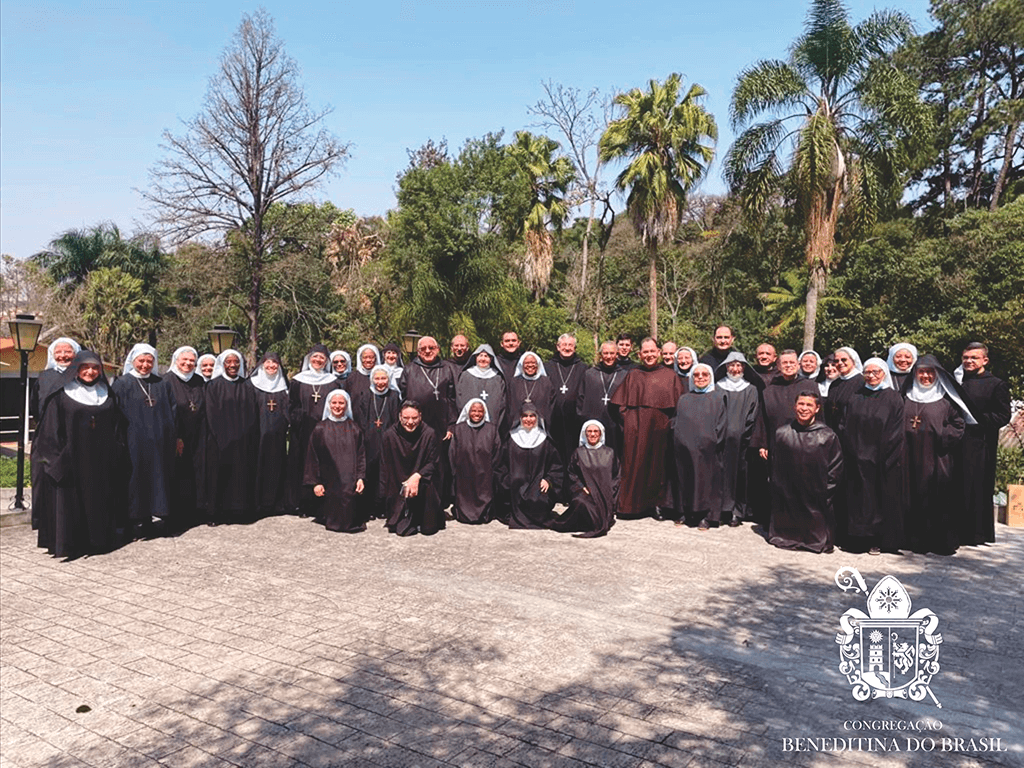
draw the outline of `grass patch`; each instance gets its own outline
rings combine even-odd
[[[15,488],[17,485],[17,457],[0,456],[0,488]],[[24,479],[25,487],[30,487],[31,463],[30,458],[27,454],[25,458]]]

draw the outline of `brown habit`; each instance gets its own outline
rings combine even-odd
[[[656,506],[664,497],[663,489],[668,480],[669,444],[671,440],[670,422],[684,387],[682,380],[673,369],[662,365],[660,358],[653,368],[638,366],[631,369],[622,384],[613,394],[609,406],[617,412],[617,418],[623,429],[623,453],[621,485],[619,495],[619,514],[625,516],[638,515]]]

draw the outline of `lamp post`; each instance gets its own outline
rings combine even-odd
[[[417,330],[409,330],[402,336],[403,344],[403,348],[408,360],[416,353],[418,340],[423,336]]]
[[[212,348],[215,355],[219,355],[224,351],[232,348],[237,333],[225,325],[215,325],[208,333]]]
[[[17,314],[14,320],[8,320],[14,347],[20,354],[21,359],[20,380],[20,390],[22,406],[22,417],[19,428],[18,437],[17,484],[13,509],[24,510],[24,479],[25,439],[29,420],[27,391],[28,377],[28,355],[35,350],[42,326],[41,322],[35,320],[35,316],[31,314]]]

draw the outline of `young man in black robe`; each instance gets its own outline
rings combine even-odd
[[[445,528],[445,518],[438,486],[439,444],[435,431],[423,421],[420,406],[414,401],[403,401],[399,411],[399,423],[382,438],[380,478],[378,497],[382,501],[388,530],[400,536],[409,536],[417,534],[432,535]]]
[[[612,398],[625,379],[627,372],[618,367],[616,343],[610,340],[603,343],[599,350],[599,358],[595,365],[584,371],[581,385],[577,393],[576,412],[580,421],[597,420],[606,428],[606,442],[621,459],[622,444],[621,431],[618,425],[612,417],[608,407]]]
[[[772,507],[768,541],[779,548],[808,550],[819,554],[833,551],[836,529],[834,501],[842,480],[843,456],[839,439],[832,430],[816,419],[821,409],[820,395],[812,392],[799,392],[794,403],[795,419],[777,428],[772,441]]]
[[[204,490],[206,410],[205,405],[205,380],[196,369],[198,354],[194,348],[185,346],[174,351],[166,378],[176,409],[176,419],[177,443],[171,492],[171,504],[181,529],[194,525],[199,521],[199,510],[206,507],[202,495]]]
[[[554,398],[550,430],[550,435],[558,451],[563,466],[567,466],[570,458],[577,446],[581,422],[576,411],[577,398],[587,366],[576,354],[576,338],[570,334],[562,334],[556,343],[556,355],[545,365],[554,386]],[[562,501],[567,503],[569,499],[568,483],[563,480],[562,484],[563,490]]]
[[[520,338],[515,331],[508,330],[502,334],[497,355],[494,362],[500,372],[505,379],[507,385],[511,384],[512,378],[522,353]]]
[[[128,516],[126,533],[131,525],[135,535],[151,535],[154,517],[166,521],[172,514],[170,501],[177,441],[176,426],[176,404],[167,383],[153,372],[157,365],[156,350],[147,344],[136,344],[126,358],[123,375],[116,380],[111,388],[126,424],[126,435],[128,464],[126,474]]]
[[[287,508],[287,446],[289,427],[289,404],[288,384],[281,357],[276,352],[268,352],[257,364],[256,369],[249,379],[259,415],[259,441],[257,446],[255,504],[258,515],[282,514]]]
[[[620,370],[627,371],[637,364],[632,358],[633,346],[633,338],[631,334],[627,332],[623,332],[618,335],[616,341],[616,362]]]
[[[353,422],[350,394],[345,390],[334,390],[328,395],[322,420],[312,432],[306,455],[304,482],[311,487],[317,511],[316,519],[323,521],[327,531],[354,533],[366,530],[365,520],[358,508],[357,500],[363,494],[365,487],[366,461],[362,430]]]
[[[254,389],[245,378],[241,353],[230,348],[218,356],[212,377],[205,390],[207,423],[206,462],[206,501],[210,522],[242,521],[254,512],[256,452],[259,434],[259,416]]]
[[[718,366],[723,362],[733,348],[735,338],[732,330],[729,326],[724,325],[717,327],[713,335],[713,347],[701,357],[699,362],[701,362],[711,366],[712,370],[717,370]]]
[[[674,506],[670,474],[671,450],[671,420],[675,414],[675,407],[683,390],[681,381],[674,371],[661,363],[660,347],[653,338],[645,338],[640,345],[641,364],[631,369],[609,403],[612,416],[622,426],[623,452],[619,514],[624,517],[635,517],[647,514],[659,514],[656,508]]]
[[[968,407],[978,423],[966,427],[963,441],[964,471],[964,501],[966,509],[961,544],[970,545],[995,542],[995,534],[992,498],[994,491],[998,433],[1010,420],[1010,397],[1008,384],[988,371],[989,359],[987,346],[978,342],[971,342],[962,353],[963,385]]]
[[[116,545],[116,524],[120,499],[118,470],[123,449],[123,421],[116,404],[116,398],[109,392],[99,356],[84,349],[76,355],[65,372],[63,386],[51,392],[45,404],[47,417],[37,434],[33,452],[33,464],[37,463],[50,486],[47,505],[39,510],[38,544],[57,557],[74,557],[85,554],[107,552]]]
[[[501,442],[497,427],[491,422],[488,409],[482,399],[472,397],[464,407],[453,430],[450,451],[451,464],[458,469],[453,478],[453,515],[459,522],[470,524],[488,523],[493,519],[495,490],[495,479],[500,468],[501,456]]]

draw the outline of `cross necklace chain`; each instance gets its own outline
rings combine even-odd
[[[442,372],[439,367],[437,371],[436,380],[433,380],[427,375],[426,370],[423,366],[419,366],[420,369],[424,377],[431,386],[432,387],[435,400],[439,400],[439,392],[440,380]]]
[[[605,383],[604,373],[600,372],[602,382],[604,389],[604,395],[601,399],[606,407],[610,399],[609,391],[614,382],[618,372],[613,372],[610,380]]]
[[[532,403],[532,393],[535,389],[537,385],[536,381],[539,381],[539,377],[535,380],[532,389],[526,382],[529,380],[524,379],[524,389],[526,393],[525,403]]]
[[[374,423],[376,428],[380,429],[382,425],[382,421],[381,417],[384,410],[384,404],[386,401],[386,394],[383,396],[379,396],[375,395],[373,399],[373,406],[376,417]],[[377,404],[378,400],[382,401],[382,405],[378,411]]]
[[[556,362],[555,367],[563,384],[559,389],[564,396],[568,390],[568,381],[571,380],[575,367],[570,367],[568,376],[563,377],[562,372],[562,365]]]
[[[149,407],[153,407],[155,403],[154,399],[151,395],[151,390],[149,386],[143,383],[141,378],[137,379],[140,388],[143,393],[146,403]]]

